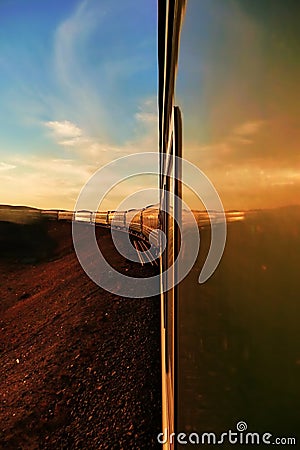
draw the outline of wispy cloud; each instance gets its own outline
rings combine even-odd
[[[138,40],[132,41],[132,36],[133,29],[129,29],[127,34],[115,28],[116,19],[120,25],[118,29],[124,27],[129,13],[126,8],[119,8],[115,2],[111,2],[91,0],[81,2],[69,17],[58,26],[53,40],[53,68],[57,81],[64,96],[68,96],[69,118],[83,128],[89,136],[100,136],[102,142],[117,143],[127,140],[134,131],[136,126],[134,114],[138,103],[145,94],[143,88],[146,79],[148,78],[147,84],[151,83],[155,60],[155,53],[152,61],[147,52],[140,44]],[[153,77],[153,91],[156,91],[156,81]],[[61,114],[61,110],[57,110],[57,114]],[[144,38],[149,39],[149,35]]]
[[[148,112],[139,112],[135,114],[135,117],[138,122],[141,122],[145,124],[157,124],[157,114],[152,113]]]
[[[52,137],[57,144],[73,152],[73,157],[86,158],[88,155],[92,163],[100,163],[104,164],[115,157],[117,157],[135,152],[150,151],[155,151],[157,147],[157,122],[156,99],[148,97],[141,101],[134,116],[136,127],[131,139],[126,140],[122,144],[116,145],[107,140],[96,137],[90,136],[87,131],[81,128],[76,124],[69,120],[65,120],[61,121],[57,120],[47,121],[43,123],[44,127],[52,132]]]
[[[45,122],[45,126],[54,132],[55,135],[59,137],[71,138],[75,138],[80,136],[82,135],[82,131],[78,126],[73,123],[69,121],[65,120],[66,121],[51,121]]]
[[[260,120],[256,121],[251,121],[243,123],[235,128],[232,133],[241,136],[250,136],[256,134],[262,127],[265,123],[265,121]]]
[[[53,70],[59,88],[66,101],[66,107],[63,106],[63,112],[71,114],[74,119],[90,132],[100,132],[106,139],[108,136],[106,130],[108,128],[106,108],[101,94],[100,83],[96,84],[96,71],[100,76],[99,68],[96,64],[92,65],[87,56],[90,50],[90,45],[94,45],[96,39],[95,34],[96,30],[100,28],[105,14],[105,12],[96,1],[85,1],[80,2],[71,15],[58,26],[55,32],[53,42]],[[57,114],[61,113],[61,109],[57,108]]]
[[[46,172],[50,177],[51,175],[56,176],[62,174],[69,177],[74,179],[79,177],[80,179],[85,180],[91,174],[93,170],[93,166],[86,163],[84,164],[77,161],[73,159],[59,158],[47,157],[39,157],[33,156],[25,158],[20,156],[12,158],[12,160],[18,169],[22,169],[27,168],[41,173]]]
[[[64,9],[69,14],[60,22],[56,22],[55,9],[46,25],[46,41],[34,39],[34,32],[30,33],[32,40],[38,43],[35,53],[26,51],[26,77],[20,76],[17,92],[12,88],[6,103],[12,104],[20,131],[12,152],[0,165],[2,183],[0,191],[4,202],[23,203],[48,207],[71,207],[82,187],[93,172],[105,164],[119,157],[132,153],[157,149],[156,72],[156,60],[151,41],[155,42],[155,28],[146,13],[148,6],[140,8],[140,16],[146,24],[136,23],[132,12],[137,7],[130,3],[129,8],[122,6],[116,1],[79,0],[71,13],[69,6]],[[17,74],[23,71],[11,71]]]
[[[53,137],[58,144],[65,147],[73,147],[81,145],[84,142],[86,142],[86,138],[83,135],[83,130],[75,124],[70,121],[65,120],[63,121],[52,121],[44,122],[44,126],[52,131]]]
[[[261,120],[255,120],[253,121],[247,121],[242,123],[234,128],[230,134],[229,139],[231,141],[234,143],[244,145],[248,145],[253,143],[260,132],[267,123],[267,121]]]
[[[138,106],[137,111],[134,115],[135,123],[135,134],[132,138],[128,140],[125,147],[129,153],[147,151],[156,151],[158,147],[158,121],[157,102],[156,97],[148,97],[139,102]]]
[[[252,121],[246,121],[234,127],[221,139],[204,145],[195,143],[189,143],[186,148],[187,157],[199,164],[199,157],[202,156],[201,161],[201,167],[204,169],[216,166],[223,165],[225,161],[233,165],[238,165],[244,157],[249,160],[249,153],[244,149],[247,147],[258,139],[260,133],[267,122],[262,120],[254,120]]]
[[[72,151],[69,155],[73,159],[67,161],[72,161],[76,164],[80,164],[80,161],[85,160],[88,156],[91,163],[95,164],[95,169],[97,168],[97,164],[106,163],[108,154],[110,158],[114,155],[117,156],[122,150],[126,152],[125,148],[114,146],[91,137],[86,134],[83,129],[82,129],[70,121],[65,120],[63,121],[52,121],[44,122],[44,126],[52,131],[52,137],[57,144],[67,150]],[[104,154],[107,154],[105,159]]]
[[[17,166],[3,162],[0,162],[0,171],[8,171],[13,169]]]
[[[59,207],[73,209],[76,199],[82,187],[90,177],[94,171],[94,166],[87,163],[79,162],[73,159],[59,158],[55,158],[47,156],[41,157],[32,156],[26,157],[19,155],[11,158],[11,166],[14,167],[15,175],[13,176],[4,175],[0,187],[0,203],[20,203],[45,208],[51,207],[55,208]]]

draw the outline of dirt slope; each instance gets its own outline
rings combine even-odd
[[[1,292],[0,304],[1,364],[0,368],[1,422],[0,447],[8,449],[149,449],[157,447],[155,438],[160,428],[160,348],[159,325],[159,299],[127,299],[105,292],[91,281],[82,270],[73,251],[71,236],[71,225],[67,223],[48,222],[42,224],[38,234],[36,229],[27,230],[20,246],[16,245],[10,254],[7,250],[7,242],[14,234],[19,240],[21,230],[15,225],[1,223],[1,242],[5,249],[0,260]],[[115,252],[108,231],[99,228],[99,239],[116,266],[122,267],[127,273],[135,275],[142,270],[138,265],[127,261]],[[153,268],[144,268],[145,274],[153,275]]]

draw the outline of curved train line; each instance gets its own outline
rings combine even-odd
[[[159,265],[158,261],[160,245],[158,228],[160,227],[159,210],[151,205],[151,207],[147,207],[140,210],[133,209],[125,211],[117,211],[95,212],[85,210],[77,211],[57,211],[47,210],[41,211],[41,215],[45,218],[52,220],[75,221],[113,229],[128,233],[134,238],[133,243],[139,258],[141,265],[148,264],[155,266]],[[151,258],[147,252],[152,244],[152,249]]]

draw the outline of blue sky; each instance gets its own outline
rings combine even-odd
[[[0,203],[23,204],[40,207],[73,209],[81,188],[96,170],[117,158],[138,152],[157,151],[157,0],[42,0],[0,0]],[[184,123],[184,156],[205,172],[217,188],[226,209],[243,209],[299,203],[300,193],[300,52],[299,3],[295,0],[188,0],[182,34],[176,95],[176,101],[182,107]],[[157,180],[144,179],[125,183],[103,203],[103,209],[115,208],[122,195],[130,195],[139,186],[157,187]],[[201,208],[196,199],[191,199],[191,207]],[[146,203],[155,203],[154,199],[147,199]]]
[[[32,112],[26,120],[40,121],[68,119],[86,127],[88,132],[102,134],[99,130],[100,126],[113,141],[118,142],[131,137],[134,130],[134,115],[137,111],[138,103],[149,97],[156,97],[156,7],[154,2],[144,3],[142,8],[139,1],[127,1],[123,3],[115,1],[67,1],[63,3],[50,1],[36,2],[30,0],[25,3],[21,1],[8,2],[6,6],[1,6],[0,26],[1,58],[1,95],[6,106],[1,108],[1,116],[3,123],[1,134],[13,123],[23,123],[24,119],[19,110],[23,109]],[[27,129],[23,126],[19,134],[35,135],[34,130]]]
[[[0,3],[0,147],[2,186],[0,203],[23,203],[44,207],[72,207],[82,185],[97,168],[115,158],[134,152],[156,149],[156,102],[157,80],[156,45],[156,2],[125,1],[53,1],[13,0]]]

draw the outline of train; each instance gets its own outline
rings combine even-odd
[[[40,211],[43,218],[50,220],[55,220],[74,221],[87,223],[118,230],[128,232],[132,235],[147,241],[151,240],[151,244],[155,246],[158,250],[160,244],[159,240],[160,216],[158,207],[155,205],[150,205],[141,209],[131,209],[124,211],[113,211],[113,210],[98,212],[86,210],[70,211],[46,210]]]

